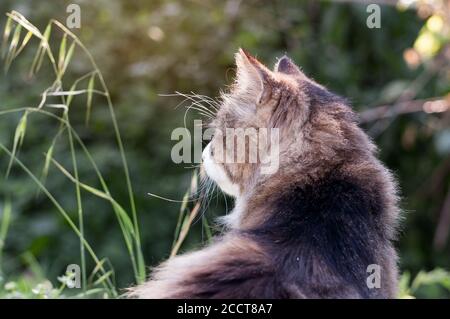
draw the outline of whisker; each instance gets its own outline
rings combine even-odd
[[[192,96],[200,101],[204,102],[209,106],[215,110],[217,112],[220,106],[219,102],[212,98],[204,95],[201,95],[193,93],[194,94],[190,96]]]
[[[208,102],[202,99],[197,97],[196,95],[192,95],[181,93],[177,91],[176,93],[180,94],[179,95],[184,97],[189,100],[195,105],[201,107],[205,109],[205,111],[209,112],[213,115],[215,115],[215,113],[213,112],[208,108],[199,102],[203,101],[210,105]],[[214,108],[216,111],[218,110],[214,107]]]
[[[210,106],[217,112],[220,107],[220,103],[216,100],[210,97],[203,95],[196,95],[197,97],[206,103]]]
[[[199,114],[203,115],[211,119],[215,118],[210,114],[205,112],[201,109],[191,106],[190,108],[189,106],[189,110],[195,110],[199,112]]]
[[[203,106],[203,105],[196,103],[192,103],[188,108],[194,109],[205,113],[211,116],[211,117],[215,117],[215,114],[208,109]]]

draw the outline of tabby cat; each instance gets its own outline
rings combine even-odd
[[[391,174],[376,157],[376,148],[365,133],[358,127],[357,117],[345,100],[309,78],[286,56],[279,59],[272,71],[244,50],[236,53],[237,74],[234,84],[222,97],[220,108],[211,126],[223,133],[229,128],[279,129],[278,157],[279,168],[271,174],[261,174],[261,161],[239,163],[216,160],[215,155],[223,146],[224,134],[215,134],[203,153],[203,166],[208,176],[215,181],[222,190],[235,198],[235,208],[224,219],[228,227],[226,231],[205,248],[169,259],[153,270],[151,277],[146,283],[130,289],[128,296],[143,298],[396,298],[398,276],[396,251],[393,246],[399,215],[396,185]],[[378,271],[378,286],[369,280],[371,265]],[[261,147],[270,148],[271,140]]]

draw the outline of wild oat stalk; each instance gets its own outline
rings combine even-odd
[[[10,158],[7,172],[8,176],[14,163],[24,170],[50,200],[65,219],[80,239],[80,255],[84,284],[86,288],[86,265],[85,256],[87,251],[96,264],[94,274],[98,277],[96,284],[103,284],[114,297],[118,295],[113,283],[113,270],[106,271],[103,262],[96,256],[94,251],[85,238],[83,202],[81,190],[86,191],[109,202],[117,218],[131,261],[137,283],[141,283],[145,278],[145,266],[141,246],[138,218],[128,167],[122,140],[110,95],[103,76],[91,54],[77,36],[56,20],[50,20],[43,34],[20,13],[13,11],[7,14],[7,20],[3,34],[2,53],[6,73],[13,62],[26,47],[33,36],[39,40],[39,45],[29,71],[30,76],[36,75],[41,68],[44,58],[48,59],[55,75],[54,81],[42,94],[40,103],[35,107],[30,107],[0,110],[0,116],[17,113],[23,114],[16,128],[11,151],[4,145],[0,143],[0,147]],[[86,116],[86,124],[89,122],[94,94],[105,98],[107,103],[117,143],[121,157],[129,198],[129,212],[113,198],[105,181],[91,154],[72,126],[70,120],[70,106],[74,98],[79,95],[87,95]],[[59,125],[59,129],[45,155],[45,161],[43,170],[40,179],[32,172],[18,159],[17,154],[26,135],[28,117],[35,114],[39,114],[56,120]],[[63,207],[45,186],[43,182],[47,176],[51,164],[55,165],[75,186],[77,202],[78,220],[78,227],[71,219]],[[63,78],[70,65],[71,58],[78,48],[87,58],[92,70],[77,79],[70,86],[68,91],[64,90]],[[88,159],[101,185],[101,189],[82,183],[79,178],[76,150],[77,146],[81,148]],[[53,158],[54,149],[58,139],[67,132],[73,169],[72,174]],[[62,39],[60,43],[57,58],[54,54],[49,41],[55,29],[62,33]],[[48,97],[55,97],[60,99],[60,103],[55,104],[47,103]],[[62,115],[58,116],[44,109],[62,109]],[[22,37],[22,29],[28,32]],[[96,84],[100,87],[95,89]]]
[[[23,114],[16,128],[11,151],[1,142],[0,147],[10,158],[6,174],[8,176],[15,162],[37,185],[39,190],[47,196],[80,239],[80,254],[83,283],[83,287],[100,285],[112,296],[118,295],[115,285],[113,267],[109,265],[110,271],[105,268],[105,259],[99,259],[90,244],[86,241],[84,231],[84,218],[82,189],[110,203],[118,221],[131,262],[137,284],[145,280],[145,266],[141,246],[138,218],[128,167],[122,140],[110,95],[103,76],[91,54],[77,36],[56,20],[51,20],[42,33],[20,13],[13,11],[8,13],[2,41],[1,53],[5,66],[5,73],[9,70],[13,62],[27,46],[33,37],[40,41],[29,71],[29,76],[35,76],[41,69],[44,59],[48,59],[55,75],[53,83],[42,92],[40,102],[37,106],[0,110],[0,117],[18,113]],[[86,95],[86,125],[89,121],[92,109],[93,96],[97,95],[106,99],[117,143],[121,157],[129,198],[129,211],[113,198],[106,182],[93,157],[70,122],[70,107],[74,98],[80,95]],[[59,127],[46,153],[42,172],[39,178],[16,156],[26,136],[28,118],[37,114],[55,120]],[[176,255],[187,236],[196,218],[202,218],[202,224],[208,239],[212,238],[210,228],[201,211],[202,200],[196,199],[190,209],[191,198],[199,191],[197,183],[197,172],[194,172],[189,189],[183,198],[171,253],[171,257]],[[50,165],[54,165],[61,173],[74,183],[77,201],[78,227],[72,220],[67,212],[44,184],[49,172]],[[63,78],[77,49],[87,57],[92,70],[77,79],[70,85],[69,91],[64,90]],[[76,151],[77,146],[81,149],[89,161],[101,185],[101,190],[80,181]],[[208,106],[217,111],[216,102],[209,98],[193,94],[183,94],[176,92],[192,104],[186,109],[185,120],[187,112],[192,109],[209,118],[213,117],[214,113],[206,107]],[[62,134],[67,134],[71,155],[72,173],[53,157],[55,147]],[[57,56],[52,52],[50,41],[55,29],[62,33],[62,37]],[[86,262],[86,250],[95,263],[95,267],[89,278],[87,277]],[[50,97],[60,98],[60,103],[53,104],[46,101]],[[97,289],[84,290],[84,296],[94,293]],[[51,109],[63,110],[61,116],[49,111]],[[200,190],[210,190],[211,185],[201,185]],[[28,32],[22,38],[22,29]]]

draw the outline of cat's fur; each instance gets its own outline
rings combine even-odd
[[[397,282],[397,255],[393,246],[399,214],[395,183],[391,174],[375,156],[376,149],[367,136],[358,126],[355,115],[346,101],[310,79],[287,57],[280,58],[273,72],[241,49],[236,55],[237,65],[237,79],[230,92],[224,95],[221,107],[212,125],[218,129],[244,127],[280,128],[279,170],[271,175],[261,175],[258,163],[231,163],[219,164],[214,161],[214,148],[219,146],[216,136],[204,152],[206,172],[226,191],[237,198],[235,208],[226,219],[230,229],[206,248],[169,259],[154,270],[148,282],[129,290],[129,297],[152,298],[392,298],[396,296]],[[372,264],[380,265],[381,287],[370,289],[367,284],[367,267]]]

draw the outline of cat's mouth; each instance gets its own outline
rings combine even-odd
[[[231,181],[222,165],[217,163],[214,159],[211,152],[211,142],[205,148],[202,155],[202,166],[206,174],[219,186],[221,190],[230,195],[234,197],[238,197],[240,193],[239,186]]]

